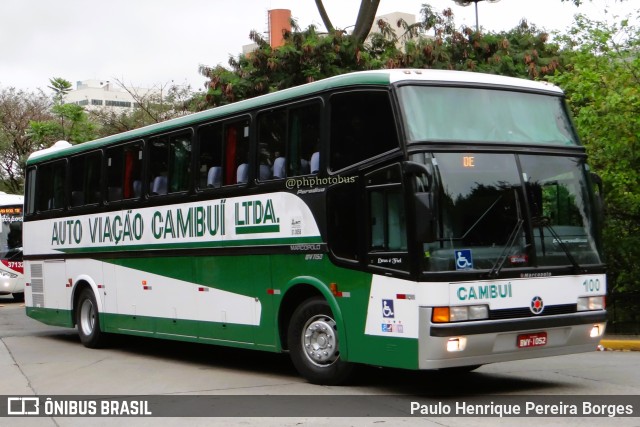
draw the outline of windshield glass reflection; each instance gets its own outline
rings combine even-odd
[[[436,238],[430,242],[423,242],[424,254],[424,270],[432,271],[488,270],[491,275],[497,275],[503,269],[523,267],[557,266],[600,263],[584,165],[580,159],[559,157],[505,154],[471,153],[425,153],[413,155],[412,160],[425,164],[434,174],[427,189],[424,181],[417,185],[418,192],[431,191],[435,196]]]

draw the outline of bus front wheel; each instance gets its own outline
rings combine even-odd
[[[78,299],[78,303],[76,309],[76,323],[80,339],[83,345],[89,348],[98,348],[103,346],[106,339],[105,335],[100,329],[100,325],[98,308],[93,291],[88,288],[84,288],[81,292]]]
[[[338,330],[331,310],[325,299],[318,297],[314,297],[305,301],[294,311],[288,331],[288,340],[290,356],[295,367],[301,375],[314,384],[336,385],[342,383],[348,379],[353,369],[353,364],[340,360],[340,346]]]

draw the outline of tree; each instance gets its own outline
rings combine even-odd
[[[41,141],[34,137],[30,125],[34,121],[45,121],[53,119],[50,110],[50,99],[41,91],[29,92],[12,88],[1,88],[0,93],[0,179],[5,190],[11,193],[23,193],[23,173],[28,155],[38,149],[45,148]]]
[[[361,0],[360,6],[353,31],[351,36],[356,44],[362,44],[365,40],[370,32],[374,22],[380,0]],[[322,0],[315,0],[319,12],[322,20],[326,28],[329,33],[334,33],[336,30],[331,21],[324,7]]]
[[[637,138],[640,133],[640,28],[631,25],[628,18],[614,24],[592,20],[579,15],[570,33],[562,38],[569,65],[566,71],[549,78],[565,90],[580,135],[590,157],[590,165],[602,177],[605,188],[606,209],[604,243],[610,284],[614,291],[640,290],[640,232],[640,169],[640,143]]]
[[[59,105],[64,104],[64,97],[70,92],[72,88],[72,84],[68,81],[62,78],[56,77],[58,78],[52,78],[49,80],[51,84],[47,87],[54,92],[53,98],[54,104]]]
[[[83,107],[76,104],[64,104],[64,96],[71,90],[71,83],[62,78],[52,78],[48,87],[53,91],[52,100],[52,105],[50,111],[55,118],[51,118],[44,120],[35,120],[30,123],[30,131],[31,137],[39,143],[42,147],[47,147],[59,140],[66,140],[71,143],[81,143],[95,138],[96,134],[96,128],[94,124],[88,120],[88,116]]]
[[[125,83],[115,78],[115,83],[132,96],[135,107],[131,110],[115,110],[111,108],[102,108],[88,112],[92,121],[98,125],[98,136],[106,136],[138,128],[188,114],[196,110],[200,103],[201,96],[194,94],[190,85],[177,85],[172,82],[168,83],[158,84],[148,90],[141,90]]]
[[[321,79],[346,72],[373,68],[372,59],[367,50],[341,31],[336,31],[326,35],[318,34],[315,27],[311,26],[302,32],[296,27],[293,32],[285,34],[285,44],[278,48],[273,48],[255,31],[251,32],[250,37],[259,47],[249,55],[241,55],[236,58],[230,58],[231,70],[221,66],[213,67],[200,66],[200,72],[209,79],[207,96],[204,101],[208,107],[217,106]],[[377,64],[377,69],[382,64]]]
[[[564,67],[557,45],[549,42],[549,35],[524,21],[517,27],[507,32],[495,33],[481,33],[466,27],[457,30],[451,8],[438,13],[426,4],[422,10],[422,20],[412,26],[401,20],[394,26],[384,21],[377,22],[382,32],[372,35],[367,43],[359,44],[351,37],[340,31],[320,35],[312,25],[302,32],[295,25],[292,32],[285,35],[285,45],[274,49],[255,31],[249,36],[259,46],[252,54],[229,58],[230,69],[220,66],[212,68],[202,66],[199,71],[209,79],[207,95],[205,99],[207,106],[217,106],[351,71],[371,69],[408,67],[419,68],[436,68],[486,72],[534,79],[553,74],[555,70]],[[401,38],[407,39],[403,49],[399,49],[397,41]],[[423,33],[434,35],[429,37],[417,37]],[[396,36],[396,30],[402,33]]]

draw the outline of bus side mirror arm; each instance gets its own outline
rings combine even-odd
[[[431,181],[433,178],[432,173],[427,166],[421,163],[410,161],[403,161],[403,171],[405,175],[410,176],[418,176],[422,175],[427,177],[428,181],[428,186],[430,187],[432,183]]]
[[[597,187],[596,201],[598,212],[601,218],[604,218],[604,194],[603,181],[601,177],[597,174],[595,172],[591,172],[590,175],[592,183]]]
[[[435,241],[436,236],[435,214],[436,206],[433,192],[416,189],[414,196],[414,200],[416,232],[416,240],[422,243]],[[424,176],[427,180],[426,188],[431,189],[433,177],[432,172],[425,164],[411,161],[403,161],[403,171],[406,176]]]
[[[416,234],[416,238],[420,243],[432,242],[436,239],[435,225],[435,217],[434,213],[435,209],[435,204],[433,194],[430,192],[417,192],[414,197],[415,214]]]
[[[595,184],[598,189],[599,194],[601,198],[603,194],[603,181],[601,177],[596,173],[592,172],[590,173],[592,182]]]

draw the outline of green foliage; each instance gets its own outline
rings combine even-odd
[[[580,136],[588,151],[591,167],[604,179],[606,210],[604,238],[610,282],[616,291],[640,290],[640,229],[640,151],[640,55],[640,28],[629,24],[628,18],[613,24],[591,20],[584,16],[578,16],[569,34],[560,39],[564,44],[563,53],[570,65],[567,70],[550,78],[552,82],[559,85],[565,90]]]
[[[244,99],[351,71],[386,68],[433,68],[477,71],[529,78],[537,78],[552,74],[563,65],[557,45],[549,42],[548,34],[523,21],[519,26],[508,32],[482,34],[469,28],[456,29],[453,14],[449,8],[438,14],[429,5],[423,5],[422,20],[418,24],[408,25],[402,21],[392,25],[383,21],[376,23],[381,32],[373,34],[365,43],[360,43],[340,30],[320,35],[312,25],[303,31],[295,30],[285,35],[285,45],[274,49],[256,32],[251,32],[251,39],[259,46],[252,53],[229,59],[231,70],[222,66],[212,67],[201,67],[200,72],[209,79],[208,91],[203,108],[222,105]]]
[[[336,31],[327,35],[319,35],[312,25],[307,30],[300,32],[292,32],[285,35],[285,45],[274,49],[256,32],[251,32],[251,38],[259,47],[248,55],[229,59],[231,70],[221,66],[213,67],[201,67],[200,72],[209,79],[206,101],[209,106],[217,106],[317,80],[351,71],[369,69],[371,58],[364,49],[341,31]]]
[[[65,95],[69,93],[72,88],[72,84],[68,81],[62,78],[50,78],[50,85],[47,87],[54,92],[53,98],[56,105],[63,104]]]
[[[33,136],[30,131],[30,123],[35,120],[45,121],[52,118],[49,108],[51,103],[49,99],[42,91],[30,92],[9,88],[0,90],[0,178],[6,191],[13,193],[21,193],[23,184],[23,173],[27,157],[33,151],[44,147]]]
[[[563,65],[558,46],[549,42],[549,35],[523,20],[519,25],[510,31],[495,33],[482,33],[466,27],[457,30],[453,20],[453,14],[449,8],[441,14],[434,12],[430,6],[425,5],[422,10],[422,30],[428,34],[433,33],[432,37],[424,37],[407,42],[404,52],[398,51],[386,62],[389,67],[433,68],[472,71],[535,79],[551,74]]]
[[[83,107],[73,104],[56,104],[50,109],[55,118],[42,121],[32,121],[30,124],[30,133],[33,139],[38,142],[41,146],[49,146],[58,140],[66,140],[71,143],[79,143],[91,140],[96,137],[96,127],[94,123],[90,122],[88,116]]]
[[[193,93],[190,85],[177,85],[170,83],[156,85],[151,90],[140,93],[135,89],[127,87],[124,83],[116,79],[116,83],[132,96],[136,107],[131,110],[125,110],[110,108],[93,109],[88,112],[91,121],[97,125],[97,136],[101,137],[131,130],[185,115],[197,110],[197,106],[202,104],[201,96]]]

